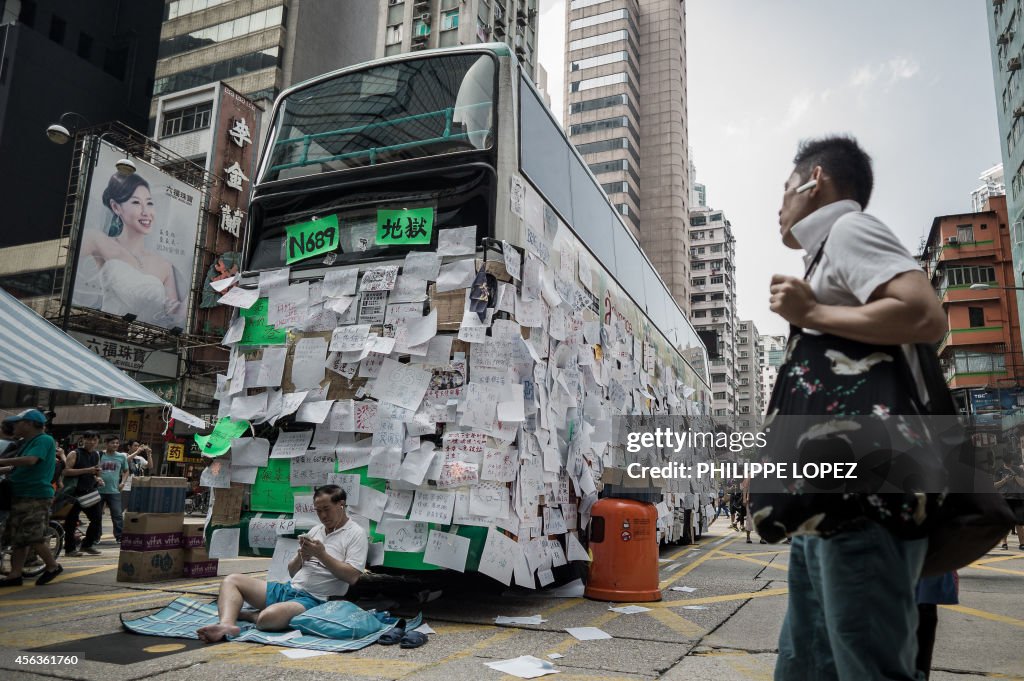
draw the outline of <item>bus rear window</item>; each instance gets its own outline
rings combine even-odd
[[[330,79],[294,92],[282,99],[276,111],[267,157],[262,167],[261,182],[320,174],[326,172],[462,151],[486,149],[493,145],[495,62],[491,55],[459,54],[423,58],[387,64]]]

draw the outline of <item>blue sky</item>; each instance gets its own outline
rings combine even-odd
[[[786,333],[786,324],[768,310],[768,286],[772,273],[801,274],[800,252],[790,251],[779,243],[777,217],[783,186],[799,139],[831,132],[854,134],[873,157],[877,186],[868,210],[889,224],[913,253],[935,216],[970,211],[970,192],[979,185],[979,173],[1001,162],[987,27],[986,0],[859,0],[855,2],[816,2],[809,0],[690,0],[687,4],[688,129],[700,182],[707,185],[709,205],[726,212],[737,239],[738,314],[755,321],[761,333]],[[549,71],[554,110],[560,118],[564,40],[564,1],[542,3],[540,61]]]

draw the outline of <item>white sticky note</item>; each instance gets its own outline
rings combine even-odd
[[[244,317],[239,316],[234,319],[231,324],[222,341],[222,344],[227,346],[232,345],[240,341],[243,335],[246,321]]]
[[[334,404],[334,400],[321,400],[319,401],[303,403],[299,408],[296,415],[296,421],[303,422],[320,424],[324,423]]]
[[[212,288],[219,293],[222,293],[232,286],[234,286],[240,279],[240,274],[236,274],[227,278],[217,280],[213,280],[209,283]]]
[[[309,285],[307,281],[273,289],[269,294],[267,323],[278,328],[288,328],[296,326],[304,321],[309,301]]]
[[[298,540],[289,538],[278,537],[274,549],[271,564],[267,572],[267,581],[283,582],[288,582],[291,577],[288,570],[288,564],[298,552]]]
[[[328,349],[333,352],[345,352],[362,351],[368,338],[371,326],[370,324],[359,324],[339,327],[333,331],[331,341]]]
[[[588,553],[574,533],[566,533],[567,551],[567,559],[570,561],[591,561],[590,557]]]
[[[376,522],[380,521],[383,516],[384,511],[387,501],[387,497],[386,493],[366,486],[361,486],[358,494],[359,502],[350,508],[353,512],[365,517]]]
[[[356,288],[358,277],[358,268],[340,269],[342,268],[332,268],[327,270],[324,276],[322,290],[324,295],[329,298],[341,298],[345,296],[354,296],[356,292]]]
[[[239,286],[232,289],[218,299],[218,303],[243,309],[250,309],[260,296],[260,291],[257,289],[246,289]]]
[[[421,553],[426,548],[428,535],[428,523],[405,520],[391,520],[386,523],[385,546],[384,551]]]
[[[359,288],[360,292],[372,292],[389,291],[393,289],[397,280],[398,270],[398,266],[380,266],[366,270],[363,274],[359,284]]]
[[[429,281],[435,281],[438,275],[442,259],[439,254],[428,252],[409,252],[406,256],[402,268],[402,275],[424,280]]]
[[[478,571],[489,576],[506,585],[510,585],[516,560],[522,549],[517,542],[494,528],[489,528],[487,536],[480,560]]]
[[[287,346],[264,348],[255,380],[251,387],[277,387],[281,385],[287,354]]]
[[[258,466],[240,466],[233,464],[230,468],[230,481],[246,484],[254,484],[259,470]],[[127,483],[126,490],[127,492]]]
[[[240,528],[223,528],[214,530],[211,536],[208,553],[209,559],[226,559],[238,557],[239,547]]]
[[[383,361],[373,388],[373,395],[380,401],[399,406],[414,411],[418,408],[429,386],[432,374],[415,366],[400,363],[387,358]]]
[[[430,441],[420,446],[420,448],[409,452],[406,454],[399,471],[399,479],[412,485],[418,486],[422,484],[427,471],[435,456],[434,445]]]
[[[410,519],[419,521],[435,523],[442,525],[450,525],[454,510],[455,494],[450,492],[441,490],[437,491],[417,490],[415,494],[413,505],[410,514]]]
[[[426,563],[455,570],[460,572],[464,572],[470,545],[469,538],[449,533],[431,530],[429,534],[423,560]]]
[[[596,627],[576,627],[564,629],[571,635],[578,640],[584,641],[591,640],[600,640],[613,638],[610,634]]]
[[[305,454],[312,435],[312,431],[307,430],[305,431],[297,431],[287,432],[281,431],[270,455],[270,458],[290,458]]]
[[[266,296],[275,290],[287,286],[290,279],[290,268],[286,267],[275,270],[259,272],[259,289],[262,295]]]
[[[436,281],[436,288],[437,292],[444,292],[471,287],[476,275],[475,263],[473,259],[466,259],[450,263],[441,267],[440,272]]]
[[[292,364],[291,379],[297,390],[318,388],[325,375],[325,363],[328,349],[328,345],[324,338],[317,337],[299,339],[295,346]]]
[[[460,228],[440,229],[438,236],[438,255],[445,256],[471,255],[476,252],[476,226],[469,226]]]

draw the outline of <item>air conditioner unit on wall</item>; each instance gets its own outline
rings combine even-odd
[[[958,245],[959,241],[957,237],[948,237],[947,240],[947,244],[954,245]]]

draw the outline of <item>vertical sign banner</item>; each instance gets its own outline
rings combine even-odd
[[[114,164],[126,154],[101,142],[97,162],[92,172],[80,242],[76,279],[73,283],[72,304],[120,316],[131,313],[140,322],[168,329],[185,326],[194,260],[202,192],[139,159],[132,160],[138,170],[129,176],[119,173]]]

